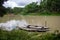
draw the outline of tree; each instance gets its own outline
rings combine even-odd
[[[35,2],[37,3],[33,2],[31,3],[26,6],[25,7],[24,11],[27,13],[33,13],[38,11],[39,9],[39,5],[38,7],[37,2]]]
[[[13,13],[17,14],[22,12],[23,8],[17,7],[15,7],[11,10],[13,10]]]
[[[60,0],[44,0],[42,1],[40,6],[41,6],[43,10],[46,10],[52,12],[59,12],[60,10]]]
[[[40,9],[42,12],[47,10],[47,0],[42,0],[44,1],[41,0],[40,5]]]
[[[6,0],[0,0],[0,17],[2,17],[6,12],[5,6],[4,8],[2,4],[5,3],[3,2],[8,0]]]
[[[9,8],[5,8],[7,9],[7,13],[14,13],[12,8],[8,7]]]
[[[60,10],[60,0],[47,0],[47,9],[51,11],[54,11],[59,12]]]

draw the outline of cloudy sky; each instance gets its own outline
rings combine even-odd
[[[9,0],[6,2],[4,2],[3,6],[8,7],[14,8],[15,7],[23,7],[28,4],[34,2],[38,2],[39,4],[40,0]]]

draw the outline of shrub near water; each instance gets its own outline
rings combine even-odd
[[[5,31],[2,31],[1,29],[0,34],[0,40],[27,40],[29,36],[28,37],[28,33],[24,31],[14,30],[9,32]]]
[[[55,33],[47,33],[47,34],[43,34],[41,36],[37,36],[39,34],[35,32],[35,33],[32,33],[30,34],[27,32],[22,30],[13,30],[9,32],[7,31],[0,30],[0,40],[60,40],[60,33],[56,34]],[[35,34],[36,33],[36,34]]]

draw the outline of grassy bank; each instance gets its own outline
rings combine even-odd
[[[9,32],[7,31],[0,30],[0,40],[60,40],[60,33],[57,34],[53,33],[43,33],[33,32],[29,32],[21,30],[13,30]]]
[[[60,11],[59,13],[55,12],[42,12],[38,13],[24,13],[20,15],[25,15],[36,16],[60,16]],[[18,14],[19,14],[19,13],[18,12]]]

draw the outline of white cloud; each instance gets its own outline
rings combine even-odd
[[[6,2],[4,2],[3,6],[8,7],[14,8],[15,7],[23,7],[28,4],[34,2],[40,2],[40,0],[9,0]]]
[[[8,7],[13,7],[11,8],[16,7],[18,6],[15,2],[11,1],[6,1],[8,2],[4,2],[3,6]]]

